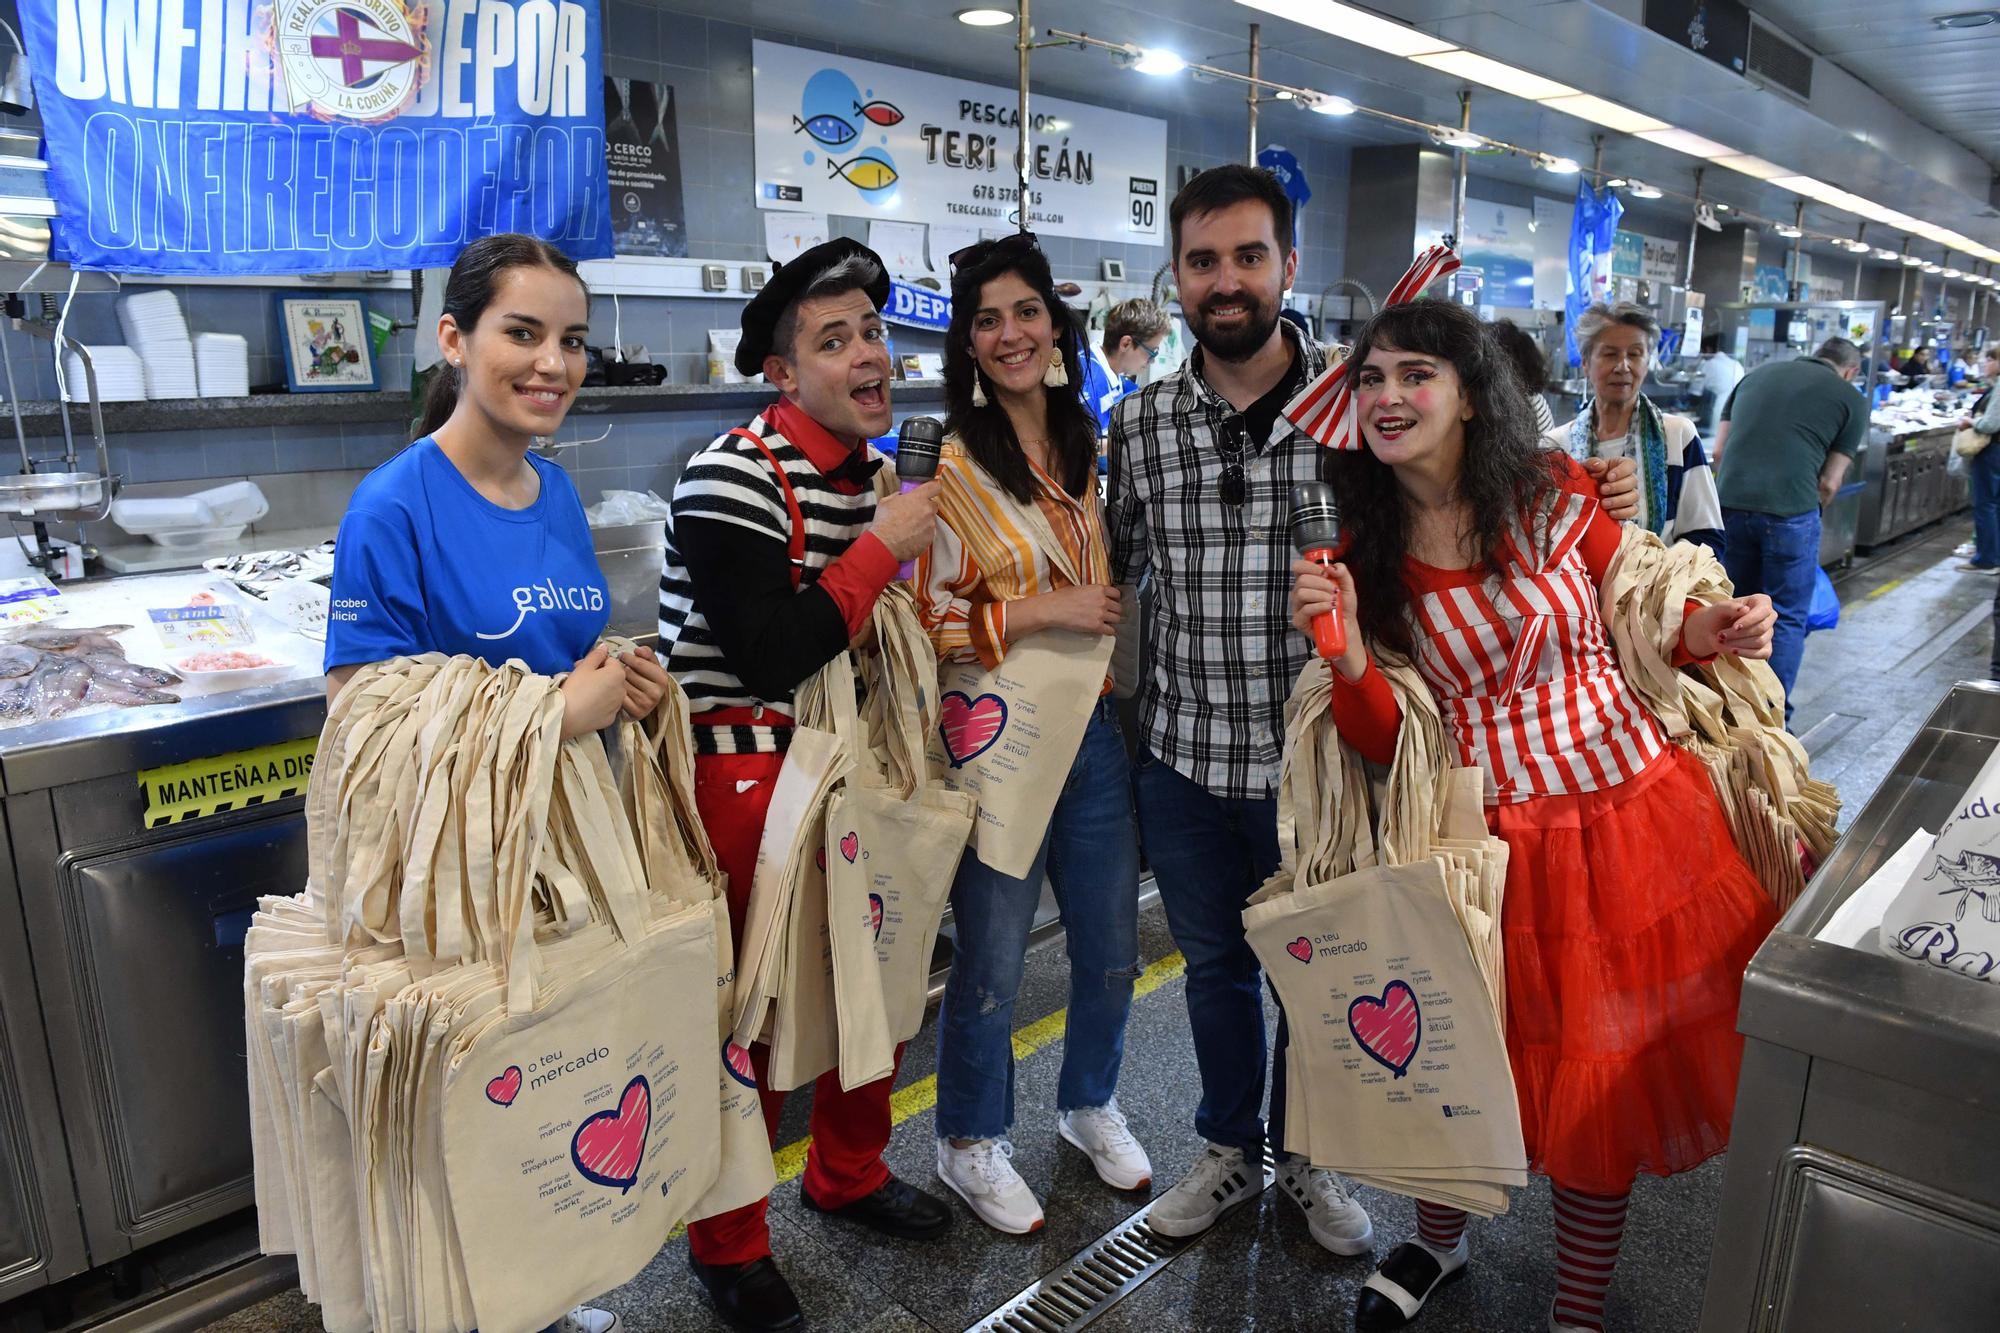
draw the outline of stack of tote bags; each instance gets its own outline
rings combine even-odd
[[[723,885],[695,814],[684,696],[673,688],[646,726],[624,721],[610,737],[615,764],[595,735],[561,743],[562,701],[557,680],[467,658],[428,656],[363,668],[330,708],[308,798],[310,882],[299,897],[263,899],[246,942],[245,1004],[257,1197],[264,1250],[298,1254],[301,1285],[333,1333],[389,1328],[424,1333],[527,1333],[641,1271],[677,1223],[762,1198],[774,1180],[756,1093],[724,1057],[733,968]]]
[[[1363,1183],[1490,1216],[1506,1210],[1509,1188],[1527,1183],[1517,1100],[1502,1029],[1505,1001],[1500,919],[1508,848],[1485,830],[1479,770],[1450,768],[1442,722],[1422,680],[1406,665],[1385,670],[1404,717],[1388,781],[1372,791],[1361,761],[1338,737],[1330,709],[1331,667],[1317,658],[1303,672],[1287,705],[1287,747],[1280,788],[1280,844],[1285,864],[1244,910],[1247,937],[1278,991],[1293,1028],[1287,1055],[1287,1149]]]
[[[733,1048],[768,1041],[770,1086],[789,1091],[837,1068],[842,1087],[850,1090],[893,1073],[896,1047],[915,1034],[923,1018],[932,945],[973,822],[974,799],[940,786],[925,751],[938,719],[935,658],[906,585],[896,584],[880,597],[872,614],[876,651],[838,656],[798,690],[796,723],[764,826],[749,905],[735,998]]]

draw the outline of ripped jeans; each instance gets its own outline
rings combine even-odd
[[[939,1018],[936,1129],[940,1138],[975,1139],[1002,1137],[1012,1125],[1014,1109],[1013,1011],[1024,971],[1026,945],[1046,871],[1062,914],[1071,975],[1057,1107],[1061,1111],[1106,1105],[1116,1090],[1133,987],[1138,972],[1137,901],[1140,866],[1128,758],[1109,696],[1097,705],[1061,794],[1039,855],[1025,878],[1008,877],[986,866],[969,848],[960,864],[951,893],[957,947]]]

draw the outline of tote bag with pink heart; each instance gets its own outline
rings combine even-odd
[[[1099,699],[1117,638],[1050,628],[1009,646],[1005,658],[990,670],[977,663],[942,662],[938,667],[939,721],[929,750],[946,788],[971,794],[979,802],[971,848],[984,864],[1016,879],[1028,874],[1042,846],[1052,814]],[[1010,524],[1031,535],[1052,566],[1077,585],[1087,582],[1035,503],[1020,504],[989,478],[984,488]],[[1127,603],[1126,615],[1137,615],[1137,606]]]

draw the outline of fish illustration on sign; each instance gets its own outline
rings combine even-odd
[[[900,108],[886,101],[878,99],[865,104],[854,102],[854,112],[876,125],[885,128],[894,126],[906,119]]]
[[[899,179],[899,174],[891,163],[879,157],[865,154],[843,163],[829,162],[829,175],[843,178],[862,191],[873,192],[889,188]]]
[[[1941,891],[1939,896],[1959,895],[1955,919],[1963,920],[1971,898],[1976,897],[1981,900],[1981,914],[1987,922],[2000,922],[2000,859],[1984,853],[1962,851],[1955,861],[1947,861],[1940,854],[1931,872],[1924,878],[1927,882],[1943,874],[1951,887]]]
[[[794,115],[794,133],[804,132],[820,143],[829,146],[839,146],[850,142],[858,136],[856,128],[846,120],[832,114],[820,114],[806,120]]]

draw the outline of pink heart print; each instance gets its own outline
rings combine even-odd
[[[818,869],[823,873],[826,868],[826,849],[822,846],[815,850],[815,861]]]
[[[573,1137],[571,1151],[574,1164],[586,1179],[627,1193],[636,1184],[643,1159],[650,1119],[650,1085],[643,1075],[634,1077],[625,1087],[616,1109],[595,1113],[584,1120]]]
[[[722,1053],[725,1067],[731,1078],[744,1087],[753,1089],[757,1086],[754,1067],[750,1051],[732,1040],[725,1043]]]
[[[1379,997],[1365,994],[1354,999],[1348,1007],[1348,1025],[1356,1041],[1369,1056],[1389,1070],[1398,1080],[1404,1076],[1420,1044],[1421,1032],[1421,1015],[1419,1003],[1411,987],[1402,979],[1392,979]]]
[[[486,1086],[486,1094],[490,1101],[499,1106],[510,1106],[515,1099],[522,1085],[523,1075],[519,1066],[509,1066],[502,1074],[490,1080]]]
[[[857,833],[853,831],[849,831],[840,838],[839,848],[844,859],[850,864],[855,863],[859,852],[859,845]]]
[[[986,693],[973,698],[961,691],[951,691],[942,696],[939,725],[947,756],[953,769],[962,767],[991,747],[998,739],[1006,724],[1008,712],[1006,703],[997,695]]]
[[[1313,955],[1313,946],[1307,937],[1301,936],[1286,946],[1286,951],[1294,958],[1302,963],[1309,963]]]

